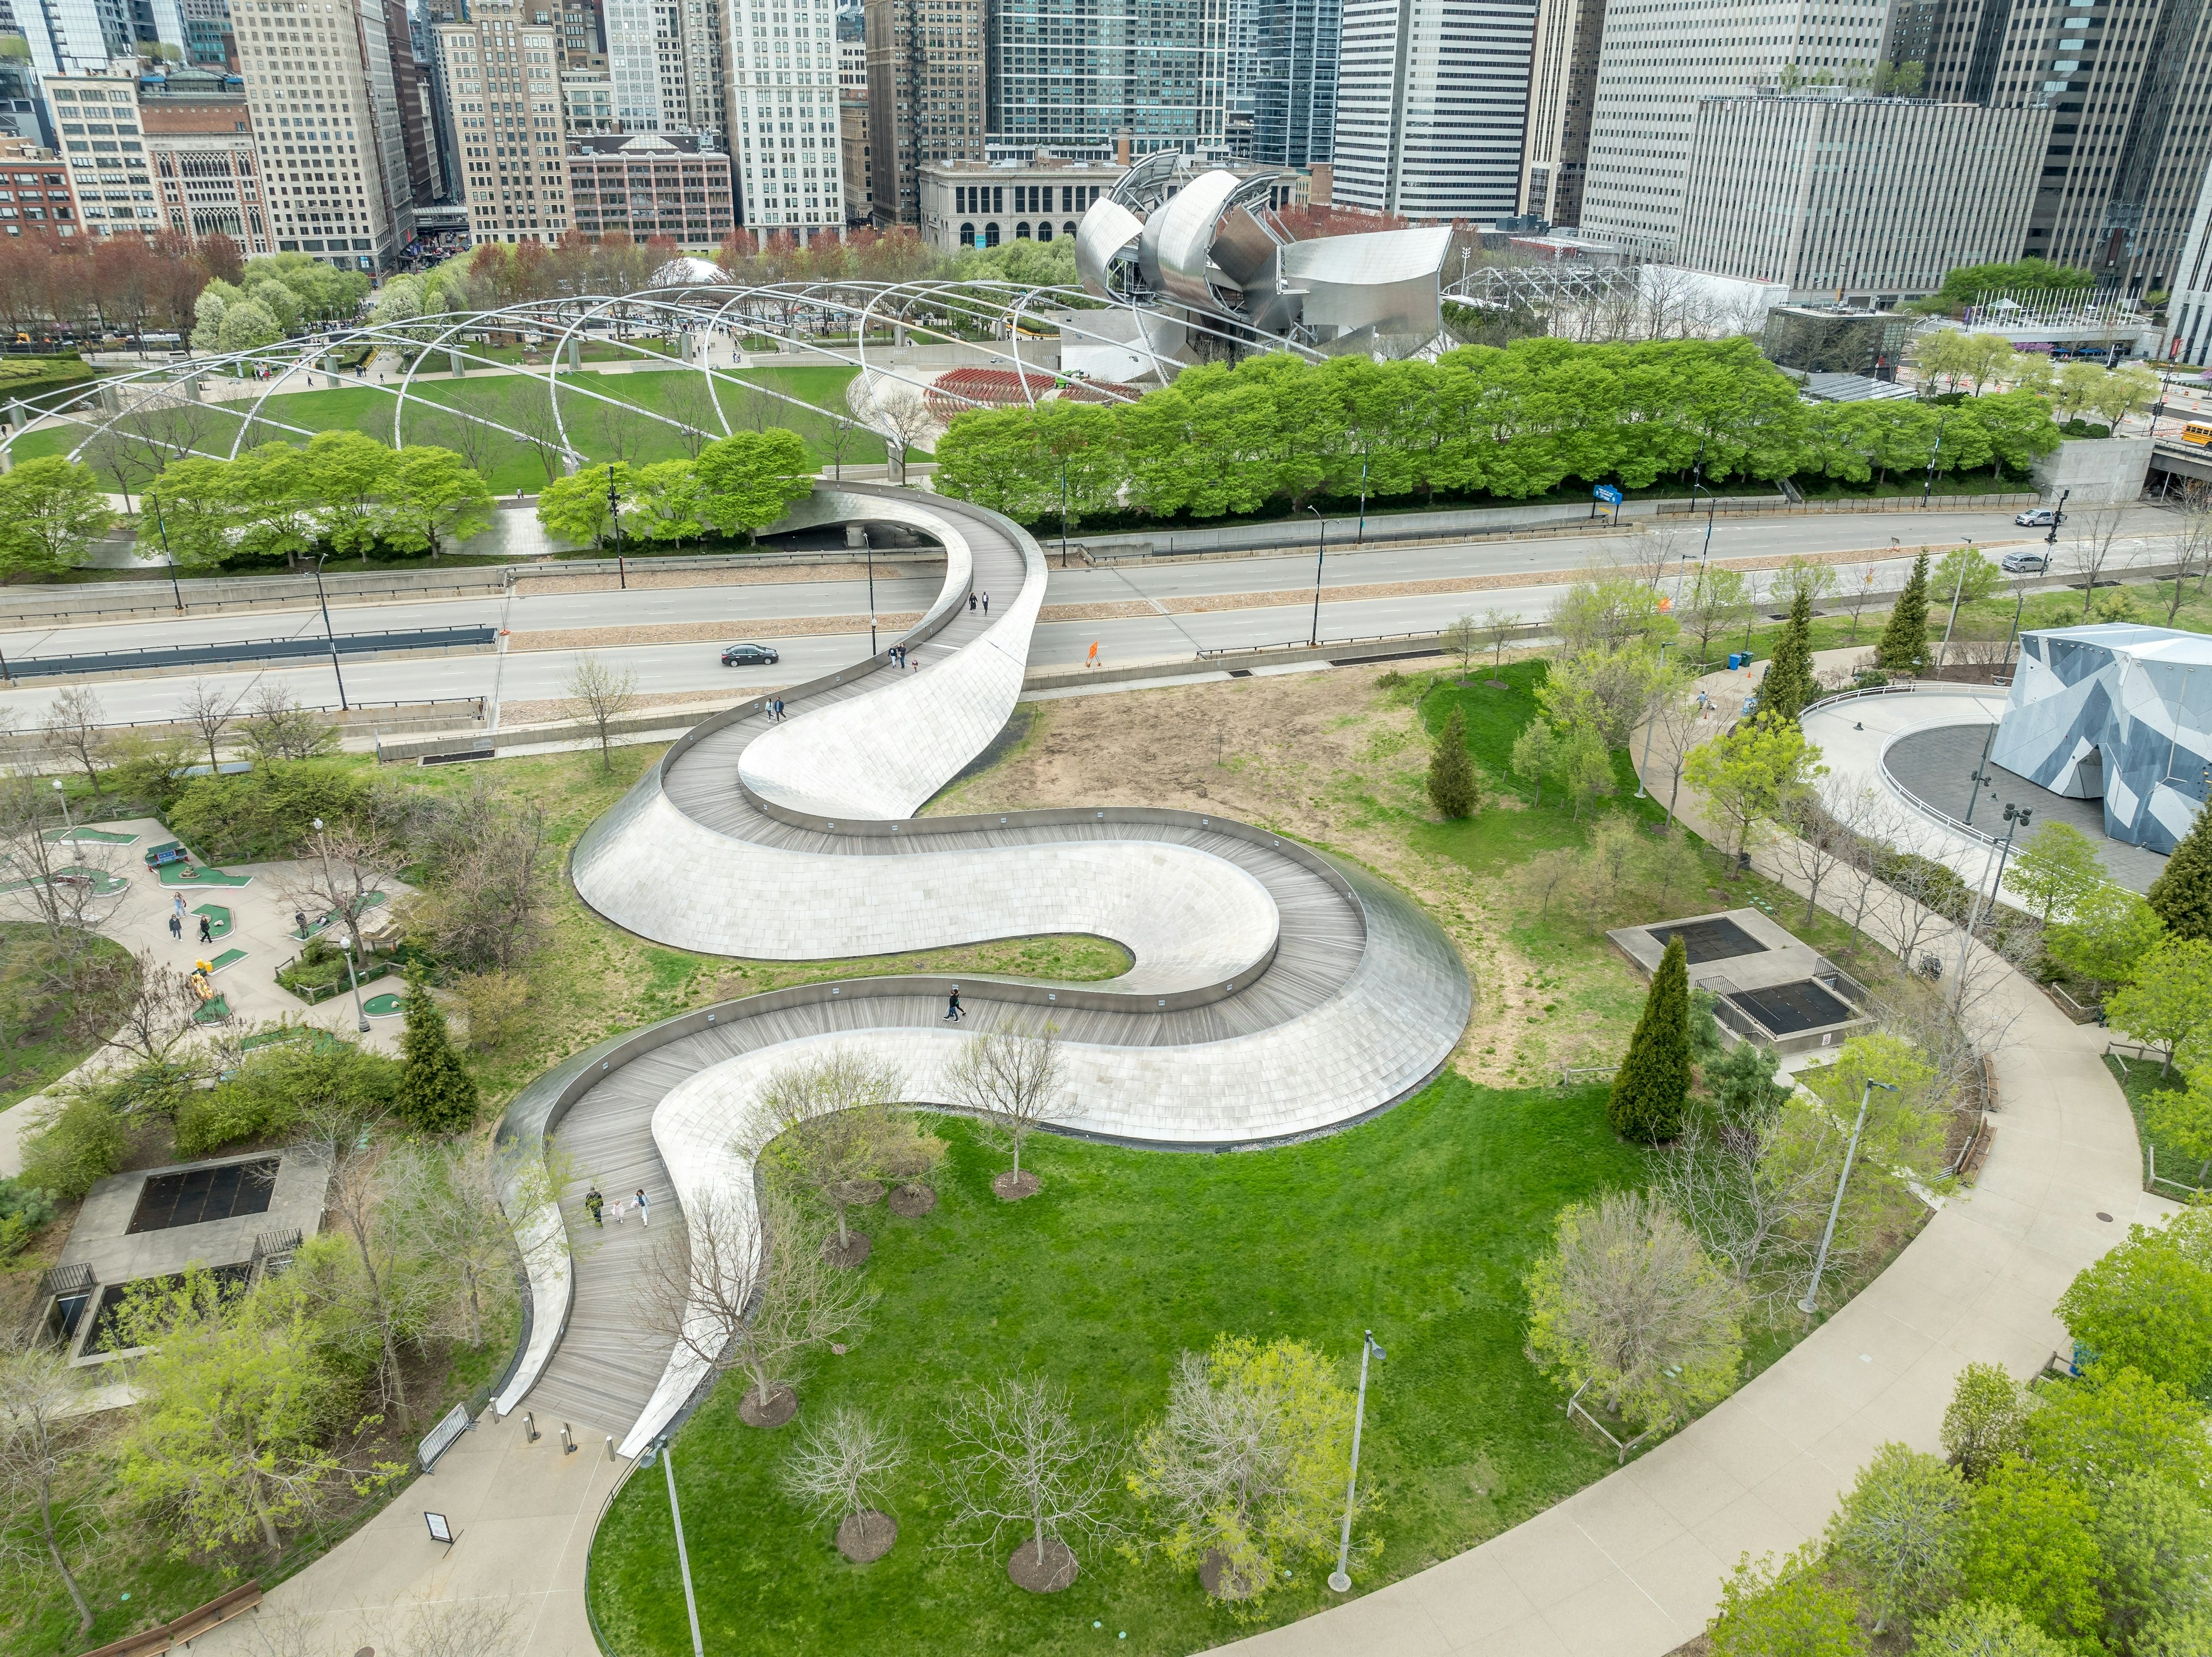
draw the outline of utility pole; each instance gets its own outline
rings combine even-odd
[[[1310,647],[1318,647],[1318,611],[1321,600],[1322,566],[1325,555],[1326,520],[1316,507],[1310,506],[1307,509],[1316,517],[1319,532],[1311,627],[1310,633]]]
[[[1346,1509],[1343,1520],[1338,1565],[1327,1580],[1331,1589],[1337,1593],[1348,1593],[1351,1584],[1347,1569],[1351,1529],[1356,1500],[1357,1471],[1364,1417],[1364,1404],[1370,1358],[1382,1360],[1387,1356],[1370,1330],[1364,1331]]]
[[[1808,1292],[1798,1303],[1799,1309],[1809,1316],[1818,1312],[1817,1295],[1840,1212],[1840,1207],[1865,1124],[1872,1090],[1878,1087],[1891,1092],[1899,1091],[1895,1086],[1869,1078],[1863,1087],[1861,1105],[1819,1251]]]

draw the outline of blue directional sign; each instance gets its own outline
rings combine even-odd
[[[1601,484],[1595,487],[1593,492],[1595,498],[1611,506],[1619,506],[1623,503],[1622,492],[1615,486]]]

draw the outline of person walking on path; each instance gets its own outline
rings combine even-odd
[[[198,933],[198,941],[204,943],[212,943],[213,939],[210,917],[204,916],[199,918]]]
[[[584,1205],[596,1228],[604,1228],[603,1213],[605,1199],[593,1183],[584,1200]]]
[[[983,613],[988,614],[990,607],[990,598],[987,590],[981,596],[981,609]]]
[[[173,914],[180,919],[186,912],[186,905],[185,899],[181,893],[173,895]]]
[[[167,925],[173,940],[181,941],[183,935],[182,918],[173,911],[168,918]]]
[[[971,591],[968,597],[968,609],[971,613],[976,612],[978,606],[978,600],[976,594]]]
[[[303,911],[295,910],[295,920],[297,935],[303,939],[307,938],[308,930],[307,920]]]
[[[641,1188],[636,1191],[634,1200],[634,1204],[640,1216],[641,1226],[649,1227],[648,1199],[644,1191]]]
[[[956,985],[951,988],[949,996],[947,1010],[945,1015],[945,1021],[963,1021],[964,1014],[961,1003],[959,988]]]

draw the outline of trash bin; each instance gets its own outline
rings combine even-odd
[[[1734,671],[1747,664],[1748,658],[1747,653],[1738,652],[1731,652],[1727,660],[1728,670]]]

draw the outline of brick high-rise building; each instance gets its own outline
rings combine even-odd
[[[474,0],[466,20],[441,23],[438,29],[441,76],[449,88],[457,151],[453,198],[467,208],[471,242],[553,241],[570,226],[566,118],[560,78],[563,35],[552,11],[509,0]]]
[[[217,234],[228,237],[250,256],[274,252],[257,149],[244,90],[223,76],[208,71],[184,70],[169,73],[160,88],[141,88],[140,116],[166,227],[190,238],[195,244]]]

